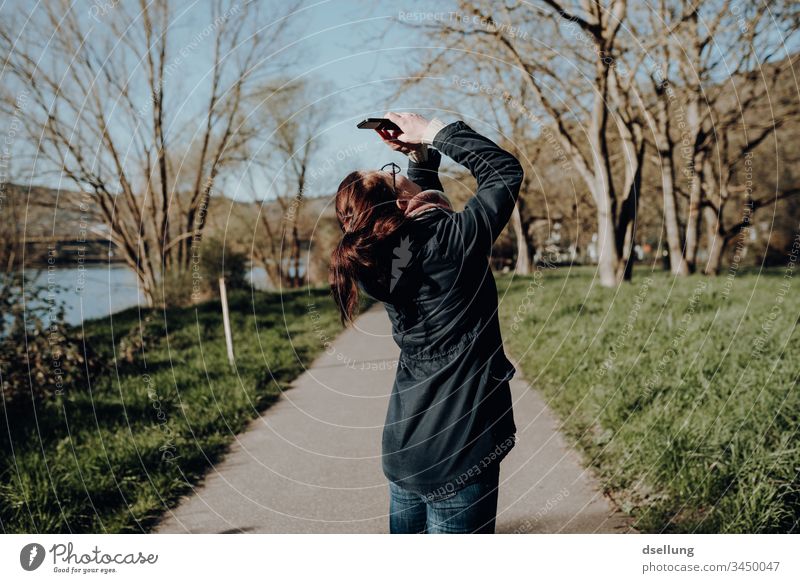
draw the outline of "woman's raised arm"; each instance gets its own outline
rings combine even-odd
[[[431,139],[434,147],[468,169],[476,179],[478,185],[475,196],[469,200],[464,210],[455,214],[456,220],[448,235],[451,245],[463,245],[466,253],[476,250],[489,254],[492,245],[508,222],[515,206],[524,176],[523,168],[515,157],[484,136],[476,132],[465,123],[459,121],[441,128]]]

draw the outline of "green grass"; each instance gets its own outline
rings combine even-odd
[[[564,429],[625,511],[634,515],[636,528],[650,532],[797,532],[800,515],[800,390],[800,332],[796,329],[800,312],[800,283],[792,280],[792,272],[781,269],[713,279],[697,276],[677,280],[662,272],[650,275],[640,266],[633,282],[615,290],[599,288],[588,269],[544,269],[536,277],[500,277],[501,317],[509,353],[519,361],[527,380],[539,389],[562,420]]]
[[[2,449],[0,460],[0,529],[6,532],[140,532],[146,529],[220,458],[237,433],[275,399],[341,328],[327,289],[319,289],[277,294],[239,292],[231,295],[230,306],[237,370],[228,365],[219,302],[211,302],[195,307],[167,311],[151,311],[149,322],[143,326],[146,360],[140,353],[129,363],[119,357],[122,337],[137,340],[140,318],[137,308],[113,315],[113,328],[108,318],[86,324],[87,341],[108,365],[92,379],[91,387],[69,387],[62,396],[7,412],[0,418]]]
[[[760,274],[740,272],[732,281],[697,276],[676,280],[663,273],[648,275],[641,266],[633,283],[610,291],[594,284],[591,270],[546,269],[533,278],[500,277],[501,317],[510,354],[520,362],[524,376],[540,390],[563,421],[564,430],[640,530],[654,532],[797,532],[800,509],[800,445],[800,395],[797,384],[800,373],[800,335],[796,330],[800,306],[797,284],[781,268]],[[6,532],[138,532],[146,530],[220,459],[236,433],[269,404],[341,328],[326,289],[285,294],[232,294],[231,303],[237,371],[228,367],[218,303],[189,308],[154,313],[144,328],[147,366],[139,354],[131,364],[114,356],[138,331],[140,314],[134,309],[113,316],[113,334],[108,318],[87,324],[87,340],[108,364],[101,375],[94,375],[91,387],[71,387],[60,397],[7,412],[0,418],[0,529]]]

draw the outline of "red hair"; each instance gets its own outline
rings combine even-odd
[[[378,268],[377,258],[384,245],[405,222],[405,216],[397,205],[397,197],[385,173],[355,171],[346,176],[337,189],[335,204],[337,218],[343,231],[343,236],[333,251],[331,257],[329,279],[333,296],[339,310],[342,323],[348,326],[357,312],[359,301],[359,281],[368,283],[379,288],[386,287],[385,277]]]

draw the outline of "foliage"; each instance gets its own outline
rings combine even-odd
[[[44,399],[51,400],[60,396],[66,386],[85,381],[87,371],[97,370],[98,363],[90,346],[85,346],[79,330],[67,327],[64,323],[64,307],[54,300],[55,294],[45,286],[36,286],[28,282],[23,282],[22,276],[8,275],[0,279],[0,306],[3,316],[0,320],[0,377],[3,403],[7,409],[16,409],[22,401],[38,402]]]
[[[201,269],[210,291],[217,296],[219,295],[218,279],[224,276],[227,289],[244,289],[247,285],[246,277],[247,273],[248,258],[245,253],[233,249],[227,240],[210,239],[203,242],[200,263]]]
[[[192,251],[193,257],[188,270],[177,268],[165,271],[163,282],[155,295],[166,307],[179,307],[219,297],[219,278],[224,276],[227,290],[244,289],[247,285],[247,277],[248,258],[246,254],[233,248],[227,240],[213,238],[203,241],[196,247],[197,251]]]

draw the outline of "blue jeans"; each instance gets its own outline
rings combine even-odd
[[[405,489],[390,481],[390,533],[395,534],[423,533],[438,534],[493,534],[495,528],[499,475],[497,468],[486,476],[456,491],[438,493],[426,496]]]

